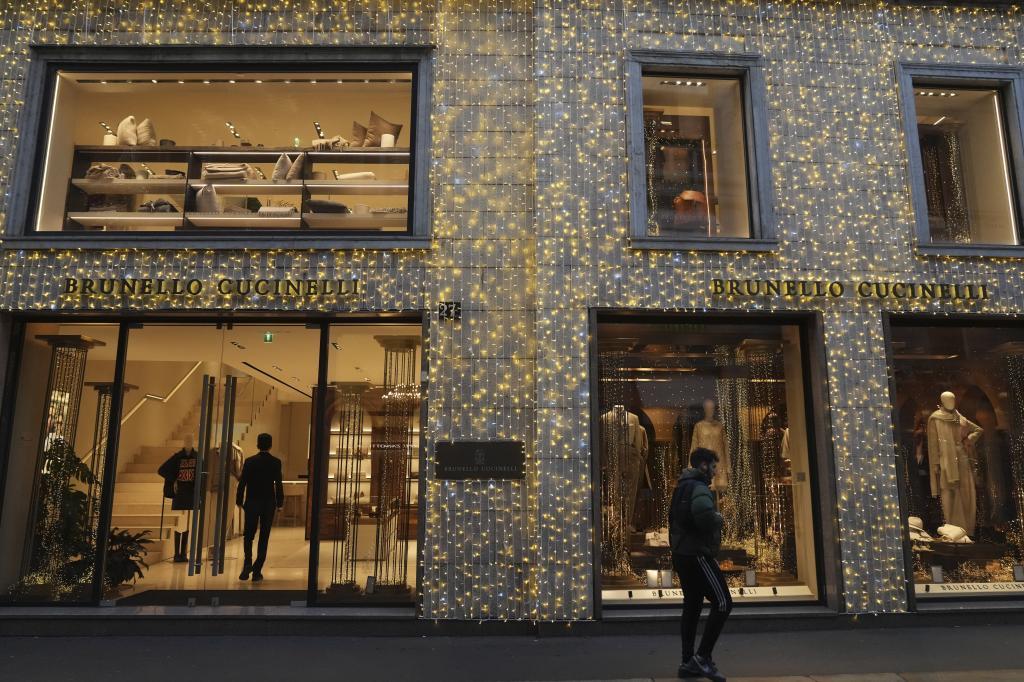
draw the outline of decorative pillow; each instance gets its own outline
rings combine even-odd
[[[154,127],[150,119],[146,118],[137,125],[137,145],[155,146],[159,143],[155,133]]]
[[[119,123],[117,130],[117,145],[134,146],[138,144],[137,124],[134,116],[128,116]]]
[[[352,139],[350,143],[352,147],[360,147],[365,146],[365,142],[368,130],[367,127],[362,125],[357,122],[353,122],[352,135]]]
[[[364,146],[369,147],[379,147],[381,142],[381,134],[393,134],[397,143],[397,141],[403,125],[390,123],[381,117],[375,112],[371,111],[370,122],[368,127]]]
[[[303,180],[306,155],[301,153],[292,164],[286,175],[286,180]]]
[[[276,163],[272,175],[272,180],[275,181],[285,180],[292,166],[292,162],[286,154],[281,154]]]
[[[222,213],[221,203],[218,197],[214,185],[207,184],[200,188],[196,194],[196,211],[202,213]]]

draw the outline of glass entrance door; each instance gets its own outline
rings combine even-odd
[[[112,515],[112,541],[122,540],[123,551],[136,558],[134,579],[121,584],[113,598],[124,604],[287,604],[306,596],[309,549],[303,530],[311,431],[312,388],[317,382],[320,329],[301,325],[147,324],[129,330],[124,382],[137,388],[125,402],[122,417]],[[245,483],[245,460],[260,453],[261,433],[272,441],[253,470],[261,473]],[[255,582],[242,572],[247,559],[256,563],[263,554],[262,581]],[[267,541],[261,542],[261,522],[266,524]]]

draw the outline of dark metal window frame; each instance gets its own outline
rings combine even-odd
[[[914,211],[918,253],[925,255],[1001,257],[1024,257],[1024,229],[1022,223],[1021,201],[1024,196],[1024,119],[1024,70],[1005,66],[970,65],[954,64],[942,65],[911,62],[896,62],[896,72],[908,158],[908,180]],[[914,88],[921,85],[963,88],[990,88],[999,91],[1003,109],[1004,139],[1011,176],[1012,203],[1017,230],[1018,244],[961,244],[932,241],[929,227],[923,168],[917,128]]]
[[[431,139],[432,46],[374,47],[200,47],[179,45],[154,47],[61,46],[31,46],[31,61],[25,88],[22,122],[5,231],[6,246],[13,248],[158,248],[183,249],[294,248],[429,248],[431,244],[431,202],[429,183]],[[413,115],[410,137],[409,231],[402,233],[379,233],[314,230],[273,231],[256,228],[204,234],[174,232],[141,234],[94,232],[36,231],[34,222],[39,202],[57,70],[75,71],[139,71],[156,72],[173,70],[234,71],[252,68],[279,72],[408,69],[413,75],[412,107]]]
[[[422,336],[420,386],[422,395],[418,415],[421,434],[418,450],[421,472],[425,465],[428,449],[424,430],[427,422],[427,394],[429,326],[430,316],[426,311],[409,310],[389,312],[363,312],[347,314],[323,313],[248,313],[241,315],[210,313],[194,314],[165,312],[152,314],[73,313],[55,314],[29,312],[3,318],[2,326],[11,331],[0,336],[0,349],[8,348],[4,371],[7,378],[2,390],[3,406],[13,406],[16,401],[26,327],[32,323],[104,323],[118,326],[118,343],[114,373],[115,385],[123,384],[131,326],[144,324],[185,324],[194,325],[247,324],[304,324],[321,330],[318,345],[318,392],[327,385],[327,350],[332,326],[350,324],[373,324],[392,323],[419,324]],[[97,537],[106,538],[110,530],[117,467],[122,391],[114,391],[114,400],[109,421],[105,470],[98,475],[103,483]],[[91,599],[65,602],[0,601],[0,609],[33,606],[68,607],[98,606],[103,602],[102,573],[105,562],[106,542],[97,542]],[[423,563],[426,490],[425,476],[420,476],[417,482],[419,523],[417,530],[415,603],[374,604],[386,608],[415,607],[417,617],[422,614]],[[310,558],[307,568],[306,605],[332,608],[365,607],[367,603],[333,602],[319,599],[319,543],[310,539]],[[14,409],[0,410],[0,516],[5,510],[6,481],[12,450]],[[327,435],[322,428],[312,435],[314,450],[310,457],[314,465],[309,483],[310,495],[326,488],[327,472],[323,465],[326,461]],[[311,539],[319,536],[319,518],[322,500],[317,494],[313,501],[311,516]],[[318,400],[315,405],[317,424],[324,424],[325,400]],[[206,588],[180,592],[203,594]]]
[[[900,422],[896,402],[895,361],[892,350],[893,327],[920,328],[924,327],[977,328],[1015,328],[1024,331],[1024,324],[1019,316],[1011,315],[962,313],[958,314],[907,312],[887,312],[882,316],[885,354],[888,377],[888,389],[896,471],[899,482],[908,480],[909,472],[906,458],[898,456],[897,447]],[[912,546],[907,531],[910,510],[906,492],[903,486],[898,485],[898,497],[901,525],[901,538],[904,562],[904,583],[907,599],[908,611],[915,612],[925,610],[963,610],[970,603],[988,604],[992,602],[1005,602],[1022,599],[1020,593],[1009,592],[1004,594],[970,594],[925,598],[917,598],[913,572],[914,562]],[[922,603],[926,605],[924,609],[919,608]]]
[[[703,53],[640,49],[630,51],[626,61],[627,131],[627,148],[629,171],[631,246],[635,248],[706,251],[771,251],[777,248],[768,138],[766,92],[764,76],[764,59],[760,55]],[[647,184],[643,116],[643,91],[642,78],[646,73],[664,75],[723,77],[737,78],[740,82],[744,115],[748,202],[751,229],[749,237],[676,239],[648,236]]]
[[[680,604],[668,602],[654,605],[602,604],[601,496],[598,328],[601,324],[626,322],[641,323],[675,323],[770,325],[797,325],[800,334],[805,418],[808,431],[808,474],[811,478],[812,530],[815,549],[817,600],[756,603],[739,605],[745,610],[770,609],[797,609],[810,606],[836,612],[843,611],[842,559],[835,511],[838,499],[836,467],[834,454],[823,323],[821,313],[799,312],[762,312],[719,310],[682,310],[673,312],[631,309],[591,308],[589,317],[590,419],[592,535],[591,542],[594,618],[602,618],[603,613],[647,611],[656,614],[661,611],[668,617],[676,617]]]

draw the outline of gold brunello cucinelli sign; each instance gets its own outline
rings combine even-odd
[[[360,294],[360,280],[356,277],[334,279],[312,278],[221,278],[211,281],[185,277],[179,278],[106,278],[68,277],[63,279],[62,294],[72,296],[95,296],[153,298],[174,298],[197,297],[211,291],[222,297],[248,296],[319,299],[350,296]]]
[[[857,281],[849,282],[830,280],[772,279],[729,279],[715,278],[710,281],[711,296],[748,297],[829,298],[834,299],[852,296],[863,299],[981,301],[990,299],[993,290],[988,284],[974,283],[904,282]]]

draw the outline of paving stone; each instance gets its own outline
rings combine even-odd
[[[893,673],[866,673],[862,674],[813,675],[809,678],[815,682],[904,682],[904,678],[897,674]]]
[[[1024,670],[993,670],[989,671],[967,671],[945,672],[909,673],[900,673],[905,682],[1001,682],[1009,680],[1016,681],[1024,680]]]

